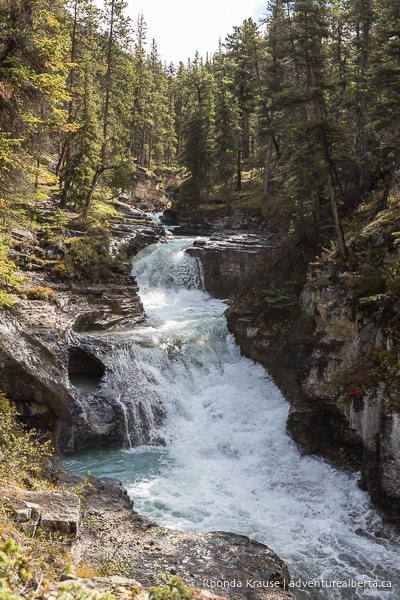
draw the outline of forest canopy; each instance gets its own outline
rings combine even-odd
[[[10,215],[22,210],[30,216],[39,202],[48,198],[62,209],[70,207],[87,217],[95,197],[107,197],[134,180],[138,167],[151,170],[183,169],[186,175],[177,200],[181,207],[192,208],[215,201],[225,202],[226,210],[251,173],[265,217],[286,222],[313,241],[333,235],[345,261],[348,253],[341,224],[342,216],[377,191],[377,211],[385,207],[398,172],[400,104],[400,6],[397,0],[272,0],[265,5],[265,19],[259,24],[250,19],[235,27],[211,57],[196,56],[185,64],[164,64],[154,39],[148,44],[146,23],[142,14],[135,25],[126,16],[126,3],[122,0],[105,0],[102,8],[89,0],[0,0],[0,214],[4,228]]]

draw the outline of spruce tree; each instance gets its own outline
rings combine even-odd
[[[382,0],[377,6],[375,17],[376,25],[372,44],[371,63],[369,72],[370,82],[370,109],[372,126],[379,144],[375,150],[379,159],[380,177],[384,179],[385,184],[378,208],[385,208],[400,164],[400,150],[399,146],[400,126],[400,4],[394,0]]]

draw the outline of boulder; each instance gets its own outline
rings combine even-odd
[[[70,492],[61,490],[41,491],[35,492],[13,487],[0,488],[0,497],[2,504],[11,510],[22,531],[32,533],[38,528],[48,532],[58,532],[70,538],[76,538],[79,532],[80,522],[80,500],[78,496]]]

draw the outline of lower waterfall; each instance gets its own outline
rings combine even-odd
[[[241,355],[226,327],[223,302],[211,297],[202,290],[202,272],[196,260],[183,252],[194,240],[184,238],[146,248],[135,261],[134,268],[149,323],[129,331],[108,334],[111,341],[115,335],[115,373],[122,384],[118,402],[123,403],[126,426],[125,448],[120,450],[91,450],[64,460],[63,466],[66,470],[120,479],[134,501],[135,509],[162,525],[182,530],[223,530],[246,535],[266,544],[287,563],[294,585],[290,590],[297,598],[328,599],[372,598],[385,599],[400,597],[400,543],[393,530],[383,523],[366,494],[356,486],[357,475],[334,469],[319,458],[301,455],[285,428],[288,404],[263,368]],[[121,338],[129,343],[118,344]]]

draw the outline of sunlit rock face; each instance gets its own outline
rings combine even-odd
[[[131,275],[119,271],[102,281],[98,278],[88,281],[71,277],[58,282],[42,268],[28,273],[31,286],[46,286],[52,291],[51,300],[26,300],[24,296],[16,298],[16,304],[9,310],[0,311],[0,388],[16,405],[23,419],[30,426],[53,436],[56,450],[62,453],[69,453],[92,446],[123,445],[125,432],[125,414],[120,402],[119,374],[115,374],[113,349],[104,336],[104,332],[117,328],[129,328],[146,320],[135,279]],[[156,241],[165,241],[166,233],[162,226],[142,211],[119,200],[114,200],[116,213],[111,220],[110,254],[116,253],[121,245],[125,246],[128,259],[132,258],[139,250]],[[15,245],[13,258],[19,266],[26,267],[24,256],[28,256],[40,241],[18,229],[14,235],[23,240]],[[50,251],[59,257],[63,255],[63,248],[54,248]],[[70,232],[82,237],[85,232]]]
[[[136,176],[135,181],[126,189],[126,201],[133,204],[143,210],[161,212],[169,206],[177,188],[183,182],[182,175],[178,172],[165,173],[160,176],[156,176],[140,166],[136,166]]]
[[[271,254],[270,250],[274,240],[270,234],[243,232],[226,232],[224,233],[214,233],[208,241],[195,241],[193,247],[186,250],[189,254],[198,258],[202,261],[204,273],[204,283],[207,290],[215,296],[225,298],[253,284],[255,273],[265,268]]]
[[[89,475],[83,479],[88,485],[82,486],[82,476],[61,472],[58,482],[65,490],[79,485],[86,509],[79,540],[79,556],[101,562],[109,558],[109,549],[118,539],[118,558],[128,569],[127,576],[136,578],[144,587],[159,586],[160,559],[167,570],[167,575],[175,575],[182,578],[193,590],[206,589],[206,595],[195,600],[214,600],[212,592],[220,598],[228,597],[232,600],[289,600],[294,597],[284,588],[289,585],[290,577],[286,564],[267,546],[242,535],[217,531],[198,533],[184,532],[160,526],[133,510],[131,502],[120,482],[107,478],[95,478]],[[98,522],[102,527],[93,527],[93,521]]]

